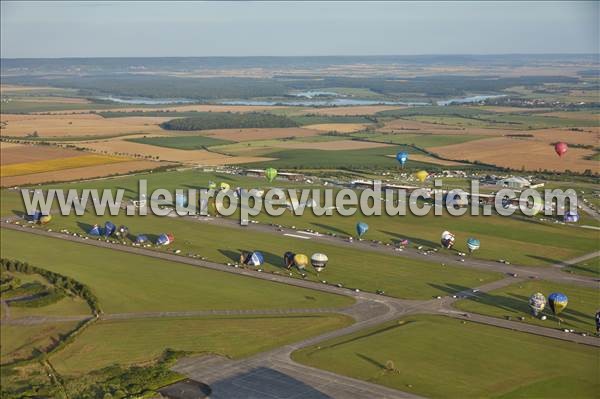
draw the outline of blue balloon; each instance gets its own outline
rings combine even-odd
[[[148,242],[148,237],[145,235],[141,235],[141,234],[136,237],[136,243],[138,244],[142,244]]]
[[[89,230],[88,234],[94,236],[100,236],[102,233],[102,229],[96,224]]]
[[[403,167],[408,159],[408,153],[403,151],[397,153],[396,158]]]
[[[249,258],[249,260],[247,263],[252,265],[255,266],[259,266],[263,264],[264,262],[264,257],[262,253],[257,251],[254,251]]]
[[[564,216],[564,222],[567,223],[577,223],[579,220],[579,215],[576,211],[574,212],[567,212]]]
[[[467,241],[467,245],[470,252],[472,252],[480,248],[480,242],[478,239],[474,238],[469,238]]]
[[[359,222],[356,226],[356,230],[359,237],[361,237],[367,232],[369,228],[368,224],[367,224],[363,222]]]
[[[108,221],[105,223],[104,232],[104,236],[107,237],[111,236],[116,231],[116,227],[112,222]]]
[[[30,214],[28,215],[30,219],[34,222],[39,222],[42,216],[43,216],[41,211],[40,210],[36,210],[33,214]]]

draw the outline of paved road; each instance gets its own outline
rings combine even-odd
[[[424,301],[404,300],[362,292],[356,292],[320,283],[223,265],[188,257],[136,247],[115,244],[99,240],[88,240],[65,234],[3,223],[1,227],[130,253],[177,262],[270,281],[354,297],[356,305],[338,311],[352,316],[356,321],[353,325],[245,359],[237,361],[214,357],[187,358],[177,363],[174,369],[192,378],[209,384],[213,390],[212,398],[325,398],[329,397],[352,398],[411,398],[416,396],[407,392],[402,392],[294,363],[289,356],[297,349],[351,333],[411,314],[421,313],[440,314],[509,329],[600,347],[600,342],[597,338],[565,333],[561,331],[517,322],[452,310],[451,305],[457,298],[447,298]],[[550,268],[526,268],[537,276],[551,280],[597,287],[597,283],[594,279],[583,277],[572,280],[570,275]],[[456,265],[504,271],[517,267],[493,262],[483,262],[472,258]],[[478,287],[482,293],[523,280],[509,277]],[[342,245],[365,246],[371,250],[394,251],[364,242],[352,244],[341,241]],[[421,254],[405,251],[407,256],[422,258]],[[472,295],[473,291],[465,291],[459,296]],[[116,316],[127,318],[133,315]],[[519,274],[524,272],[519,266]],[[316,309],[305,309],[312,312]]]
[[[564,267],[580,263],[598,257],[600,257],[600,251],[596,251],[596,252],[589,253],[575,258],[556,263],[552,266],[559,267]]]

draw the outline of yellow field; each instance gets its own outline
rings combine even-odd
[[[326,123],[324,124],[317,124],[305,126],[305,128],[310,129],[326,132],[351,133],[362,130],[367,126],[366,124],[354,123]]]
[[[68,169],[106,164],[116,163],[128,161],[128,158],[113,156],[97,155],[91,154],[67,158],[46,160],[33,162],[5,165],[0,168],[0,176],[3,177],[17,176],[31,174]]]
[[[125,134],[148,133],[159,133],[163,131],[158,125],[163,122],[173,118],[161,117],[138,117],[104,118],[98,115],[92,114],[46,115],[29,115],[1,114],[0,118],[2,125],[1,135],[6,136],[23,137],[36,132],[41,137],[70,137],[93,136],[108,136]]]

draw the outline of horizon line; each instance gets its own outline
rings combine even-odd
[[[518,53],[432,53],[410,54],[374,54],[370,55],[362,54],[319,55],[200,55],[154,56],[68,56],[46,57],[4,57],[0,56],[1,60],[48,60],[71,59],[91,59],[96,58],[115,59],[134,58],[141,59],[164,58],[303,58],[364,57],[416,57],[439,56],[449,57],[452,56],[549,56],[600,56],[600,52],[576,52],[527,53],[520,52]]]

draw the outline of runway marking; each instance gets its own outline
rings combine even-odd
[[[300,235],[293,234],[287,233],[285,233],[282,235],[290,237],[303,239],[308,240],[312,238]]]

